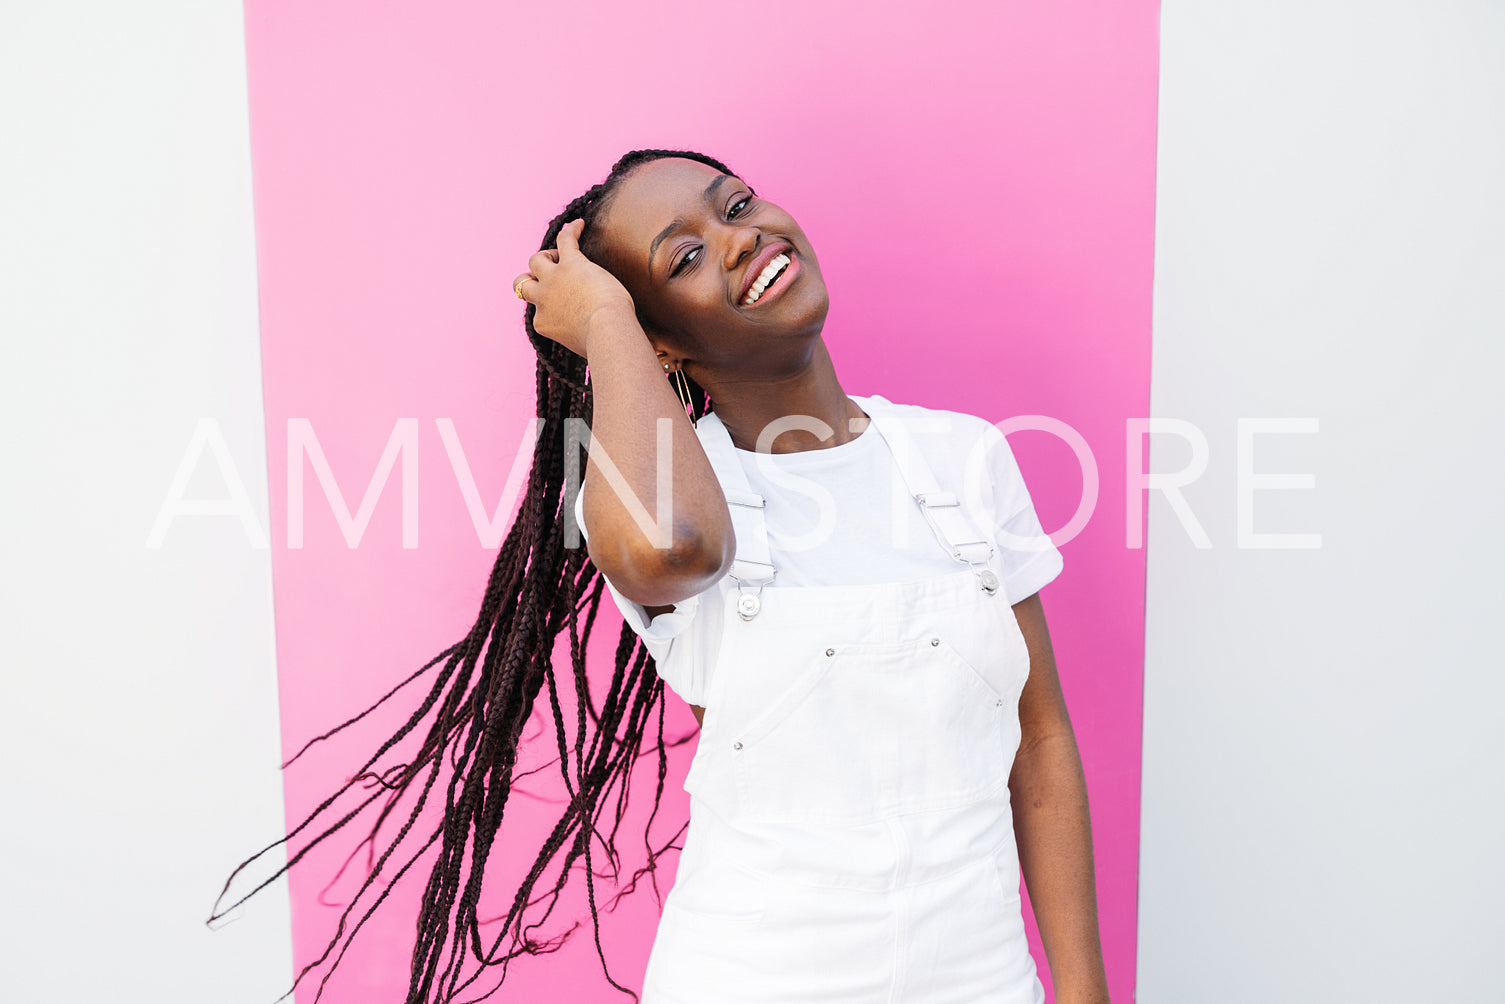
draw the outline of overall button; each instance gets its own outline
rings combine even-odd
[[[937,637],[932,637],[930,643],[933,647],[935,646],[939,646],[941,640]]]
[[[825,655],[829,657],[834,656],[835,652],[834,648],[829,648],[825,650]]]
[[[732,745],[734,750],[739,750],[743,748],[743,745],[741,741],[735,741]]]
[[[757,614],[760,608],[760,599],[754,594],[742,594],[737,601],[737,610],[740,617],[745,620],[750,620]]]

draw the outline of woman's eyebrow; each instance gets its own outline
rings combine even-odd
[[[685,225],[685,220],[681,218],[676,218],[667,225],[651,242],[648,260],[648,272],[652,274],[654,256],[659,245],[676,230]],[[720,174],[712,180],[703,193],[703,199],[707,201],[712,199],[722,184],[732,176],[725,174]]]

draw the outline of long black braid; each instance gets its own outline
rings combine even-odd
[[[478,618],[464,638],[447,648],[367,709],[304,746],[284,767],[319,742],[362,720],[419,677],[436,671],[431,687],[413,714],[355,772],[353,777],[282,838],[240,865],[227,881],[209,923],[237,908],[375,802],[381,804],[368,837],[367,877],[344,911],[324,953],[301,970],[293,985],[334,956],[320,982],[320,994],[358,932],[407,871],[437,844],[438,848],[418,915],[406,1004],[448,1004],[489,971],[496,984],[473,999],[489,995],[502,984],[512,958],[556,950],[573,932],[538,940],[531,934],[548,918],[582,857],[597,952],[611,985],[636,998],[610,976],[602,949],[590,844],[598,840],[618,877],[615,837],[627,806],[628,783],[651,726],[656,730],[657,782],[649,828],[658,811],[667,770],[667,749],[662,681],[636,635],[625,624],[618,640],[613,681],[599,705],[586,679],[585,652],[605,583],[583,549],[563,546],[578,484],[571,484],[566,430],[570,419],[591,420],[593,403],[585,360],[534,330],[532,304],[524,311],[524,327],[537,355],[536,414],[542,427],[521,506],[491,570]],[[533,771],[515,773],[523,731],[545,687],[555,728],[557,763],[569,798],[515,893],[500,933],[487,944],[477,909],[486,867],[514,781]],[[548,226],[541,248],[554,249],[563,224],[583,218],[582,250],[593,259],[592,226],[626,174],[645,162],[667,157],[688,158],[732,174],[720,161],[696,152],[649,149],[629,152],[614,164],[607,178],[570,203]],[[564,629],[569,631],[571,672],[577,708],[573,745],[567,735],[552,656],[555,640]],[[248,866],[284,843],[290,850],[287,865],[221,910],[232,881]],[[646,864],[618,887],[618,895],[631,891],[684,832],[683,824],[671,840],[655,848],[645,828]],[[396,835],[376,854],[377,835],[405,795],[413,801]],[[444,791],[444,819],[426,832],[419,816],[437,789]],[[420,733],[423,743],[406,763],[386,763],[394,746]],[[712,406],[703,390],[690,381],[690,417],[700,419]],[[358,783],[369,791],[354,807],[331,808]],[[319,820],[323,829],[292,852],[292,842]],[[599,823],[609,807],[615,811],[609,832],[602,834]],[[558,864],[558,878],[538,889],[550,864]]]

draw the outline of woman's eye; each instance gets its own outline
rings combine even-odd
[[[700,248],[692,248],[683,256],[679,260],[671,271],[671,277],[679,274],[693,259],[699,252]]]
[[[698,259],[698,254],[703,249],[696,247],[685,253],[673,266],[670,273],[671,278],[678,275]],[[754,196],[749,195],[740,197],[727,208],[727,219],[736,219],[745,214]]]

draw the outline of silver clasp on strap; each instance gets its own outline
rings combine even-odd
[[[990,595],[996,594],[1000,585],[997,576],[987,565],[994,552],[994,547],[990,542],[983,540],[954,543],[949,540],[936,518],[933,509],[960,509],[960,502],[953,492],[936,491],[917,493],[914,497],[920,506],[922,514],[943,548],[956,560],[969,565],[977,575],[982,589]]]
[[[729,575],[738,582],[737,613],[742,620],[749,621],[755,617],[761,608],[760,594],[762,587],[773,580],[777,571],[772,564],[735,558]]]
[[[758,614],[761,606],[760,593],[763,586],[774,579],[776,569],[771,563],[749,559],[739,556],[734,559],[730,574],[738,583],[737,613],[742,620],[749,621]],[[757,493],[732,489],[723,489],[729,505],[758,510],[766,508],[766,500]],[[761,545],[762,532],[759,524],[754,542],[754,553],[766,550],[766,545]],[[742,521],[733,513],[734,527]],[[761,520],[761,513],[748,514]],[[739,543],[739,552],[744,544]]]

